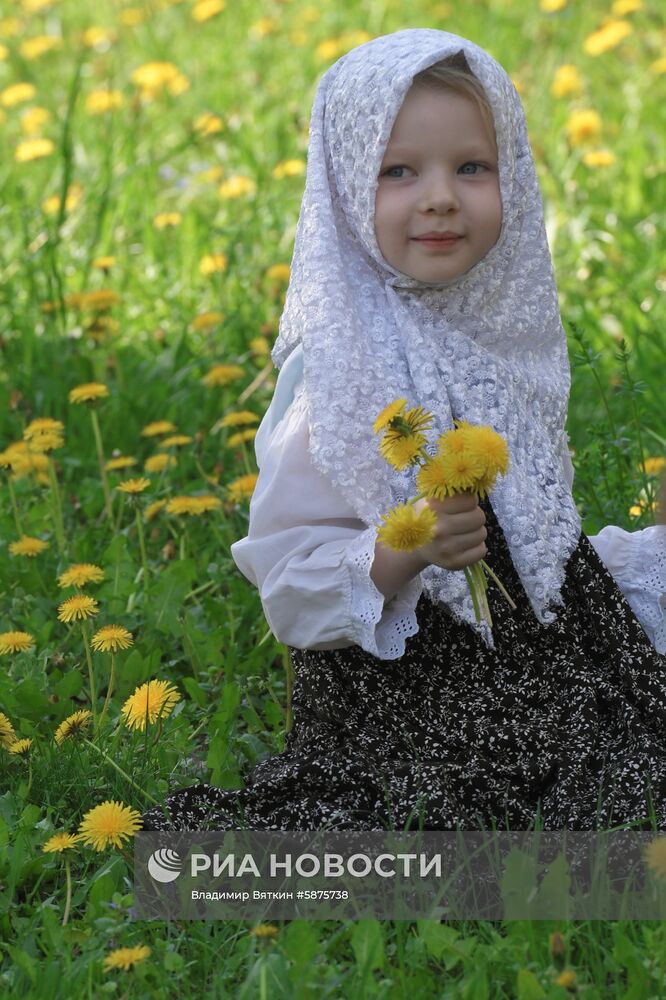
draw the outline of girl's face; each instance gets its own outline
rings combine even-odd
[[[488,134],[482,115],[475,101],[463,95],[448,91],[431,91],[411,87],[395,120],[380,169],[375,202],[375,235],[383,258],[398,271],[426,283],[447,281],[463,274],[486,255],[499,238],[502,218],[496,144],[493,136]],[[456,233],[459,238],[445,243],[424,242],[418,238],[431,231]]]

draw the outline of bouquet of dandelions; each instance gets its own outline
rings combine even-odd
[[[374,434],[384,433],[379,448],[381,455],[400,472],[408,465],[420,465],[416,480],[420,493],[406,503],[392,509],[382,518],[383,524],[376,533],[379,541],[396,550],[411,551],[433,540],[437,517],[427,505],[419,513],[414,510],[414,502],[422,498],[442,499],[455,493],[472,492],[484,497],[493,487],[498,473],[505,475],[509,462],[508,449],[504,438],[489,426],[472,425],[468,422],[454,420],[455,428],[445,432],[438,438],[436,455],[431,456],[425,451],[426,437],[422,432],[432,425],[433,416],[421,407],[406,410],[407,400],[402,398],[395,400],[382,410],[373,424]],[[464,570],[471,594],[477,623],[483,618],[492,628],[492,619],[486,595],[488,576],[492,578],[511,607],[515,610],[515,605],[498,578],[485,561],[481,560]]]

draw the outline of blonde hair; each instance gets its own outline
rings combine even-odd
[[[494,142],[496,142],[492,110],[482,84],[472,71],[468,63],[463,50],[460,51],[433,64],[414,76],[412,86],[423,90],[452,91],[474,100],[478,106],[487,129]]]

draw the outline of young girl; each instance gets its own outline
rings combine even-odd
[[[296,236],[289,289],[272,358],[280,371],[273,399],[254,440],[260,474],[250,506],[249,534],[230,548],[241,573],[258,588],[271,631],[288,647],[295,673],[292,727],[283,753],[258,763],[239,792],[198,785],[177,792],[143,816],[145,829],[380,830],[486,828],[598,829],[618,825],[666,827],[666,527],[660,524],[631,533],[610,525],[592,540],[584,535],[571,490],[573,473],[564,430],[571,376],[538,185],[518,92],[501,66],[473,42],[442,31],[416,28],[376,38],[344,55],[320,80],[312,112],[306,184]],[[434,541],[414,552],[399,553],[376,542],[383,513],[417,495],[414,466],[400,474],[381,457],[372,425],[382,409],[399,396],[434,413],[431,444],[458,419],[493,426],[509,443],[510,467],[486,501],[467,494],[428,502],[438,518]],[[494,627],[477,625],[463,568],[484,557],[518,605],[512,611],[493,583],[487,590]]]

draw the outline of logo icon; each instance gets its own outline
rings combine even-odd
[[[153,879],[162,883],[167,883],[175,880],[179,875],[183,864],[177,852],[169,849],[160,849],[152,853],[148,861],[148,870]]]

